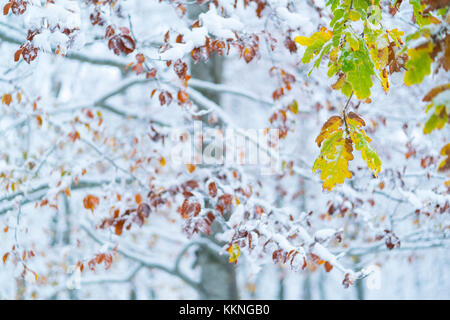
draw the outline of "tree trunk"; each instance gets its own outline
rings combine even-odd
[[[307,270],[305,270],[304,275],[303,286],[302,299],[305,300],[311,300],[312,298],[311,278],[311,275],[309,271]]]
[[[219,255],[215,252],[204,247],[202,247],[197,254],[197,265],[200,267],[201,271],[200,279],[203,290],[200,294],[200,299],[210,300],[214,299],[229,300],[234,300],[239,299],[236,280],[236,274],[234,265],[229,263],[227,257]]]
[[[237,286],[235,268],[234,264],[230,264],[227,257],[219,255],[215,252],[204,247],[198,249],[196,265],[200,266],[201,274],[201,284],[204,290],[200,295],[200,299],[221,299],[226,300],[239,298]],[[222,83],[223,63],[223,58],[216,54],[212,54],[207,64],[202,61],[195,64],[191,60],[190,69],[190,73],[193,78],[216,83]],[[198,20],[199,15],[208,9],[207,5],[191,4],[188,9],[189,18],[193,21]],[[211,92],[206,90],[198,89],[200,93],[220,106],[220,93],[216,92]],[[214,240],[214,234],[221,231],[218,224],[215,221],[212,226],[212,231],[210,239]],[[202,120],[207,122],[207,115]]]
[[[356,296],[358,300],[365,300],[365,295],[364,284],[362,279],[358,279],[360,280],[356,280],[355,287],[356,292]],[[354,261],[356,266],[360,261],[360,257],[359,256],[355,256]]]

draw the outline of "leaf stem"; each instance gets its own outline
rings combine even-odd
[[[343,109],[343,115],[345,127],[346,133],[349,134],[349,131],[347,123],[346,115],[346,111],[352,98],[354,91],[352,91],[350,96],[347,101]]]

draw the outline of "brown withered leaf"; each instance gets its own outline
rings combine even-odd
[[[156,77],[157,71],[155,68],[151,68],[146,74],[146,78],[148,79],[152,79]]]
[[[142,63],[138,63],[136,64],[132,67],[132,70],[138,75],[144,72],[145,71],[144,67]]]
[[[402,3],[403,0],[397,0],[394,6],[389,6],[389,13],[393,16],[398,12],[399,8]]]
[[[3,9],[3,15],[7,15],[8,14],[10,9],[12,5],[12,3],[10,2],[6,4]]]
[[[436,10],[449,6],[450,4],[449,0],[420,0],[421,4],[426,8],[423,11],[424,14],[426,14],[432,11]]]
[[[5,93],[2,98],[2,103],[7,105],[8,107],[11,103],[12,101],[12,95],[8,93]]]
[[[111,37],[108,43],[109,50],[113,50],[114,54],[119,55],[123,53],[127,55],[131,53],[135,50],[136,46],[134,40],[127,34],[121,33],[123,34],[116,34]]]
[[[177,94],[178,101],[182,104],[186,103],[188,101],[189,95],[183,90],[179,90]]]
[[[243,52],[244,59],[246,63],[250,63],[252,61],[256,54],[256,50],[252,47],[248,46],[247,48],[246,46]]]
[[[208,188],[208,192],[211,197],[215,198],[217,194],[217,187],[215,182],[211,182],[210,184],[209,182]]]
[[[4,254],[2,259],[4,264],[5,264],[8,258],[9,254],[9,252],[8,252]]]
[[[315,140],[315,141],[319,147],[320,147],[322,143],[327,137],[344,123],[343,120],[340,116],[332,116],[325,122],[321,129],[320,133]]]
[[[151,210],[150,206],[146,203],[140,203],[137,209],[137,213],[140,215],[141,215],[146,218],[147,217],[148,217],[151,211]]]
[[[114,225],[115,230],[115,234],[119,236],[122,234],[123,228],[125,221],[125,219],[118,219],[120,220],[115,220]]]
[[[83,204],[85,208],[90,210],[93,212],[95,209],[99,204],[99,198],[93,195],[86,195],[83,200]]]
[[[202,53],[201,54],[201,49],[199,48],[194,48],[191,52],[191,56],[195,64],[196,63],[197,63],[201,61]]]
[[[115,34],[115,30],[114,29],[111,25],[107,27],[105,33],[105,38],[109,38],[113,36]]]
[[[187,73],[188,67],[188,65],[180,59],[179,59],[177,60],[176,60],[173,66],[173,68],[175,72],[180,79],[184,79]]]
[[[173,99],[172,94],[168,91],[163,89],[159,96],[159,99],[161,106],[166,105],[164,104],[170,105]]]
[[[401,56],[397,56],[396,53],[395,49],[394,49],[396,46],[395,42],[391,42],[388,47],[388,62],[389,74],[393,74],[395,72],[400,72],[403,68],[404,70],[404,64],[405,64],[408,57],[406,54],[405,54]]]
[[[295,41],[293,41],[291,37],[287,36],[285,39],[284,43],[285,47],[289,50],[290,53],[296,53],[297,51],[297,46]]]
[[[352,112],[349,112],[347,116],[348,116],[348,118],[353,120],[361,124],[361,126],[365,126],[366,125],[364,120],[357,114],[351,111]]]
[[[422,101],[427,102],[431,102],[434,98],[435,97],[442,92],[450,89],[450,83],[442,85],[435,87],[427,93],[424,97]]]
[[[272,93],[272,97],[274,101],[280,99],[284,94],[284,89],[285,88],[281,87],[277,89]]]
[[[353,285],[353,281],[350,277],[350,274],[348,273],[346,273],[344,279],[342,283],[344,287],[345,288],[349,288],[350,285]]]

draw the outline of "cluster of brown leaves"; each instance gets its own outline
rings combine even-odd
[[[302,253],[298,250],[293,249],[289,251],[287,251],[281,248],[280,247],[277,242],[272,239],[267,239],[263,245],[262,250],[267,252],[270,244],[275,245],[275,249],[272,245],[270,250],[272,257],[274,263],[288,264],[292,269],[299,270],[301,264],[301,269],[303,270],[307,267],[307,263],[306,259]],[[262,236],[258,229],[253,229],[251,232],[246,230],[236,230],[232,238],[230,245],[234,244],[241,248],[248,247],[249,250],[254,250],[256,246],[252,234],[256,234],[259,239]],[[259,214],[265,210],[261,207],[255,209]],[[299,262],[298,259],[303,259]]]
[[[183,85],[187,88],[188,82],[191,77],[187,72],[188,72],[188,67],[187,63],[186,63],[180,59],[179,59],[175,61],[173,65],[173,69],[179,79],[183,81]],[[186,92],[185,90],[181,89],[179,91],[178,89],[177,97],[179,104],[184,104],[188,102],[189,96]]]
[[[233,46],[237,48],[239,52],[241,58],[243,57],[246,63],[250,63],[255,57],[255,56],[259,57],[260,56],[259,49],[259,36],[255,34],[251,34],[247,36],[238,37],[237,40],[233,41]]]
[[[122,235],[123,230],[124,226],[129,231],[133,223],[140,227],[144,224],[145,218],[149,217],[151,210],[150,204],[143,203],[141,198],[137,197],[137,202],[139,202],[137,208],[127,209],[124,213],[120,214],[120,210],[116,208],[113,212],[113,216],[109,218],[105,218],[99,226],[99,228],[104,229],[108,228],[113,226],[115,234],[119,236]]]
[[[405,54],[398,56],[396,53],[396,46],[395,42],[390,42],[388,48],[388,62],[387,67],[389,70],[389,74],[392,74],[396,72],[400,72],[403,68],[404,70],[406,68],[404,66],[409,57]],[[399,39],[399,43],[402,44],[401,39]],[[382,71],[386,73],[386,68]]]
[[[422,158],[420,162],[422,168],[426,168],[430,166],[431,165],[436,164],[438,161],[438,159],[432,156],[426,156]]]
[[[194,48],[191,52],[191,56],[194,62],[194,63],[198,63],[203,59],[205,62],[209,60],[210,56],[215,53],[222,57],[225,53],[228,54],[230,49],[230,44],[232,41],[232,39],[227,39],[226,41],[220,40],[214,40],[209,37],[206,37],[204,45]],[[178,35],[176,41],[178,43],[183,43],[183,39],[182,35]],[[200,27],[200,22],[197,20],[192,26],[192,28],[196,28]],[[162,48],[165,50],[165,47]],[[168,46],[166,43],[166,47]]]
[[[132,62],[125,67],[125,71],[126,70],[131,67],[131,69],[137,74],[135,75],[139,75],[145,72],[146,78],[147,79],[152,79],[156,77],[157,73],[157,69],[152,67],[152,68],[147,69],[145,63],[146,59],[144,55],[145,54],[139,53],[137,54],[136,55],[136,63]]]
[[[447,32],[444,37],[437,38],[435,39],[434,44],[433,50],[430,54],[430,58],[434,60],[437,58],[435,57],[441,57],[437,61],[438,65],[435,71],[436,74],[438,72],[440,68],[444,68],[445,72],[450,70],[450,34]]]
[[[125,27],[120,27],[117,33],[113,26],[108,26],[106,30],[105,37],[107,39],[109,39],[108,44],[108,48],[114,52],[114,54],[119,55],[123,52],[126,56],[131,53],[136,49],[136,45],[134,40],[130,35],[130,30]]]
[[[99,204],[99,198],[93,195],[86,195],[83,200],[83,204],[85,209],[91,210],[92,213],[95,210]]]
[[[393,16],[398,12],[403,0],[397,0],[394,5],[389,4],[389,13]]]
[[[195,218],[199,214],[201,210],[201,206],[199,202],[195,201],[196,202],[191,202],[187,197],[182,204],[178,209],[178,211],[183,218],[188,219],[192,214]]]
[[[424,17],[429,16],[430,12],[433,11],[441,9],[446,7],[450,5],[448,0],[420,0],[420,4],[424,7],[422,14]],[[389,13],[393,16],[398,12],[403,0],[398,0],[394,3],[395,4],[389,5]]]
[[[275,264],[280,263],[280,262],[284,264],[289,263],[291,267],[294,267],[293,263],[294,263],[296,258],[300,251],[296,250],[291,250],[288,252],[282,249],[276,249],[272,254],[272,258]],[[305,258],[303,256],[303,263],[301,269],[303,270],[307,267],[307,263]]]
[[[241,248],[248,246],[249,250],[254,250],[255,246],[253,239],[252,233],[246,230],[236,230],[235,233],[232,238],[231,242],[232,244],[236,244]],[[261,236],[260,232],[256,229],[252,230],[259,238]]]
[[[12,248],[11,252],[7,252],[3,255],[2,260],[4,264],[6,263],[11,253],[12,253],[20,260],[24,261],[35,256],[35,254],[33,250],[23,250],[22,254],[21,254],[16,250],[16,246],[14,245]]]
[[[35,35],[41,33],[37,30],[29,30],[27,36],[27,41],[26,43],[21,45],[14,55],[14,60],[15,62],[19,61],[20,57],[22,56],[25,61],[30,65],[31,61],[35,60],[38,54],[39,49],[33,46],[32,41]]]
[[[188,73],[188,67],[187,63],[180,59],[177,59],[175,62],[171,61],[166,61],[166,65],[169,67],[173,64],[173,69],[178,78],[183,82],[184,87],[187,87],[189,81],[191,77]],[[160,102],[161,106],[166,104],[168,105],[172,102],[173,98],[172,93],[166,90],[161,90],[159,97]],[[185,90],[181,89],[177,92],[176,96],[180,105],[185,104],[188,100],[189,97]],[[171,47],[169,42],[170,38],[170,33],[168,30],[164,36],[164,44],[160,47],[159,52],[162,53],[166,51]],[[176,39],[176,43],[183,43],[183,37],[180,33]],[[151,96],[153,96],[158,89],[153,89]],[[197,61],[194,59],[195,63]]]
[[[201,231],[209,235],[211,230],[210,226],[215,219],[215,216],[212,211],[208,211],[206,214],[200,215],[201,211],[201,204],[197,201],[193,199],[194,194],[193,193],[194,189],[199,189],[199,181],[191,179],[185,182],[179,186],[175,186],[170,189],[170,193],[174,196],[179,193],[183,194],[184,198],[182,205],[178,207],[178,211],[182,218],[186,220],[185,222],[184,231],[190,236]]]
[[[312,253],[310,253],[311,260],[319,266],[323,264],[326,271],[326,272],[330,272],[333,268],[333,265],[327,261],[320,259],[320,257]]]
[[[270,76],[273,77],[278,77],[281,81],[283,85],[275,90],[272,95],[272,97],[274,101],[279,99],[285,94],[285,90],[289,92],[292,88],[292,85],[296,80],[295,76],[285,71],[284,69],[276,67],[272,67],[269,71]]]
[[[278,109],[273,113],[269,119],[269,121],[272,127],[278,129],[278,135],[279,139],[285,139],[290,129],[288,119],[288,115],[290,111],[294,115],[298,113],[298,104],[295,99],[292,103],[283,108]]]
[[[287,35],[285,38],[284,43],[285,47],[288,49],[291,54],[293,54],[297,52],[297,45],[295,41],[293,40],[291,36]]]
[[[230,49],[230,45],[231,41],[229,40],[225,41],[219,40],[212,40],[208,37],[206,37],[205,45],[198,47],[194,48],[191,52],[191,56],[194,62],[194,63],[198,63],[203,59],[205,62],[208,61],[211,55],[216,52],[219,56],[223,56],[226,49],[226,54],[228,54]]]
[[[112,254],[108,253],[100,253],[95,255],[92,259],[87,262],[87,264],[90,270],[95,271],[96,266],[102,264],[100,263],[104,263],[105,269],[106,270],[108,270],[111,266],[113,261],[113,257]],[[75,268],[81,271],[82,273],[84,270],[84,262],[80,261],[78,261]]]
[[[425,9],[423,10],[423,14],[428,14],[432,11],[441,9],[446,7],[450,5],[449,1],[447,0],[422,0],[420,1],[423,6],[425,6]],[[401,3],[401,0],[397,1]]]
[[[102,7],[105,6],[109,6],[109,12],[114,12],[118,17],[122,17],[121,8],[121,6],[117,4],[117,0],[85,0],[86,5],[92,5],[94,6],[94,10],[90,14],[90,20],[92,25],[95,25],[104,26],[106,21],[105,20],[102,16],[103,11]]]
[[[220,194],[219,189],[216,182],[212,181],[205,181],[201,184],[198,180],[191,179],[178,186],[172,187],[169,191],[172,196],[181,193],[185,199],[180,207],[178,207],[178,211],[185,221],[184,231],[190,236],[201,231],[206,234],[210,234],[211,230],[211,225],[218,216],[224,216],[231,211],[233,199],[236,199],[236,203],[240,203],[237,197],[238,193],[247,198],[251,196],[252,192],[251,190],[246,192],[243,188],[238,188],[235,190],[236,196],[228,193]],[[201,193],[207,193],[210,197],[208,202],[211,209],[206,210],[202,210],[200,203],[196,200],[195,201],[193,191],[195,190]],[[226,175],[217,177],[221,180],[226,181],[227,179]]]
[[[11,10],[13,14],[17,15],[21,15],[25,12],[27,7],[28,1],[24,0],[9,0],[9,1],[3,8],[3,15],[8,15],[9,11]]]
[[[31,30],[28,30],[27,38],[27,42],[21,45],[14,55],[14,60],[15,62],[19,61],[21,55],[25,61],[29,64],[34,60],[35,60],[38,54],[39,48],[35,47],[32,43],[33,39],[36,35],[41,33],[41,30],[35,29]],[[59,30],[66,35],[69,39],[67,46],[70,47],[74,40],[75,36],[75,32],[79,30],[78,28],[74,28],[70,29],[66,28],[63,29],[58,26],[50,30],[53,32],[58,29]],[[54,52],[58,55],[60,54],[64,56],[61,52],[61,48],[59,45]]]
[[[380,234],[375,237],[375,240],[379,241],[380,240],[385,239],[385,244],[388,249],[391,250],[395,248],[400,248],[401,242],[399,238],[392,232],[391,231],[386,229],[383,234]]]
[[[358,215],[354,210],[361,207],[368,202],[372,207],[375,205],[375,201],[372,199],[363,200],[359,198],[350,199],[347,197],[343,197],[343,199],[339,201],[333,202],[335,201],[328,201],[327,203],[328,207],[327,211],[319,215],[320,220],[327,220],[325,219],[331,220],[333,216],[337,216],[337,217],[341,218],[347,215],[351,215],[355,219]],[[380,184],[380,189],[384,189],[386,183],[382,182]]]
[[[29,268],[25,263],[25,259],[26,260],[35,256],[35,254],[33,250],[23,250],[21,254],[16,246],[17,245],[13,245],[10,251],[5,253],[2,258],[3,263],[6,264],[7,261],[10,256],[14,256],[14,263],[21,261],[21,263],[24,269],[23,270],[21,274],[21,278],[25,278],[26,273],[28,272],[32,273],[36,282],[38,279],[38,274],[34,271]],[[5,228],[6,233],[8,228]]]
[[[262,18],[262,12],[267,5],[267,1],[263,0],[244,0],[244,7],[246,7],[250,5],[251,2],[256,3],[256,9],[255,11],[258,18]],[[236,0],[234,7],[236,8],[237,2]]]
[[[419,217],[419,215],[423,215],[427,217],[433,216],[431,215],[434,214],[442,214],[450,212],[450,202],[448,201],[447,201],[443,204],[444,205],[436,204],[432,210],[428,210],[424,208],[420,209],[416,209],[415,212],[416,216]]]

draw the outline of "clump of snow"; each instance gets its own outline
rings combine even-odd
[[[209,11],[205,13],[200,14],[199,19],[202,25],[207,29],[209,33],[219,38],[230,39],[235,39],[235,35],[233,31],[239,31],[243,30],[244,26],[240,21],[234,18],[225,18],[218,15],[216,10],[214,6],[211,6]]]
[[[208,34],[207,30],[204,26],[199,28],[195,28],[191,30],[186,30],[183,35],[184,43],[174,43],[171,48],[164,52],[160,54],[160,58],[164,60],[176,60],[181,58],[187,54],[195,48],[201,46],[205,44],[207,34]]]
[[[317,231],[314,235],[314,239],[319,242],[323,242],[328,240],[332,237],[333,237],[336,232],[336,230],[331,228],[325,228],[327,229],[322,229]]]
[[[291,12],[285,7],[278,7],[276,10],[277,15],[291,28],[293,29],[302,28],[302,29],[305,33],[309,33],[313,32],[315,28],[308,17],[300,14]]]

